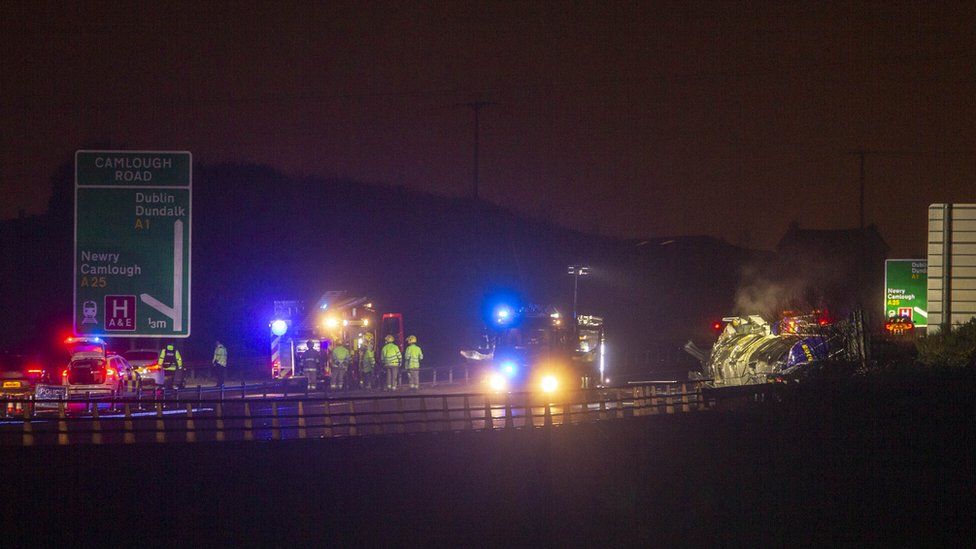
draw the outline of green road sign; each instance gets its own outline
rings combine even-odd
[[[893,259],[885,262],[885,317],[906,316],[912,320],[917,327],[927,327],[927,260],[913,260]]]
[[[188,152],[117,151],[76,151],[75,163],[74,330],[76,334],[95,334],[116,337],[188,337],[190,333],[190,288],[192,155]]]

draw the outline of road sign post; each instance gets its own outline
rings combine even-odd
[[[912,320],[917,327],[926,327],[928,323],[927,302],[927,260],[892,259],[885,262],[885,318],[899,317],[904,316]]]
[[[75,163],[74,327],[75,334],[95,334],[116,337],[188,337],[190,333],[190,285],[192,174],[192,155],[188,152],[121,151],[83,151],[76,152]]]
[[[931,320],[926,333],[931,334],[949,330],[976,318],[976,203],[962,204],[941,203],[929,205],[928,213],[928,264],[932,269],[928,283],[927,299]]]

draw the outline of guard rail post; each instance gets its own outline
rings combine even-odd
[[[657,414],[661,413],[660,406],[660,400],[658,397],[658,386],[653,385],[649,387],[650,397],[650,410],[649,410],[651,414]]]
[[[222,412],[223,401],[222,400],[215,405],[215,418],[216,416],[215,425],[215,440],[221,442],[225,440],[224,426],[224,422]]]
[[[246,396],[246,393],[245,382],[243,378],[242,377],[240,389],[241,391],[241,397],[243,400]]]
[[[465,395],[463,402],[464,411],[465,429],[468,430],[472,430],[473,426],[471,413],[470,400],[468,395]]]
[[[665,398],[666,410],[667,414],[675,414],[674,398],[672,395],[673,391],[672,389],[673,387],[670,383],[666,387],[666,393]]]
[[[59,398],[58,407],[58,445],[68,445],[70,442],[66,419],[65,406],[65,402]]]
[[[155,422],[155,439],[157,443],[165,443],[166,441],[165,423],[163,417],[162,402],[158,401],[155,404],[156,419]]]
[[[514,429],[514,422],[512,412],[511,399],[511,395],[507,393],[506,397],[505,408],[505,418],[504,429]]]
[[[253,422],[251,417],[250,402],[246,401],[245,400],[243,409],[244,421],[244,440],[249,441],[254,441]]]
[[[551,403],[547,400],[545,404],[544,421],[544,427],[553,427],[553,421],[551,411]]]
[[[570,418],[574,415],[580,416],[582,422],[588,422],[592,414],[588,406],[587,392],[583,389],[582,389],[576,393],[580,396],[577,398],[570,398],[567,395],[563,411],[564,423],[569,423]],[[579,406],[579,412],[577,413],[572,410],[578,404]]]
[[[609,419],[607,413],[606,403],[605,399],[601,399],[599,406],[599,414],[598,418],[600,421]]]
[[[689,394],[687,384],[683,382],[681,385],[682,396],[681,399],[682,404],[681,408],[682,412],[689,412],[691,411]]]
[[[186,432],[185,438],[186,442],[191,443],[196,441],[195,424],[193,414],[192,403],[187,403],[186,406],[185,428]]]
[[[32,410],[29,402],[22,406],[23,431],[22,436],[22,442],[23,446],[34,446],[34,440],[33,427],[31,422]]]
[[[448,404],[447,396],[442,396],[442,408],[444,416],[446,423],[446,429],[444,430],[451,431],[452,426]]]
[[[525,393],[524,397],[525,421],[524,427],[534,428],[534,418],[532,406],[531,393]]]
[[[272,401],[272,406],[271,410],[272,414],[272,440],[281,440],[280,421],[278,415],[278,410],[277,401]]]
[[[135,439],[133,431],[133,423],[130,403],[126,402],[124,405],[124,420],[123,424],[124,432],[123,442],[126,444],[131,444],[135,442]]]
[[[349,408],[349,436],[358,436],[358,431],[356,419],[355,412],[354,400],[350,399],[348,400]]]
[[[324,422],[324,436],[330,439],[333,435],[333,423],[331,413],[331,403],[327,398],[324,402],[325,407]]]
[[[484,413],[485,417],[485,421],[484,430],[493,430],[493,423],[492,410],[489,397],[486,393],[485,398]]]
[[[299,400],[297,403],[297,411],[298,419],[297,417],[298,429],[298,438],[303,439],[307,438],[307,433],[306,426],[307,428],[306,420],[304,412],[304,408],[303,401]]]
[[[99,417],[99,411],[98,404],[96,401],[92,409],[93,413],[92,426],[92,444],[97,445],[103,444],[102,443],[101,423]]]

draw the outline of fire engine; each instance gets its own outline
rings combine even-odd
[[[402,351],[404,344],[404,332],[403,317],[401,313],[378,313],[370,298],[347,296],[345,291],[329,291],[324,294],[309,308],[301,301],[274,301],[274,317],[269,324],[271,335],[271,372],[274,379],[304,378],[297,366],[299,357],[307,350],[309,343],[326,357],[334,342],[345,341],[355,358],[348,377],[352,383],[358,382],[358,362],[359,352],[367,343],[367,339],[371,337],[376,350],[380,347],[385,336],[392,335]]]
[[[574,328],[572,321],[568,322],[555,307],[531,305],[516,308],[505,304],[498,304],[491,312],[478,348],[462,350],[461,355],[470,362],[480,366],[482,380],[493,393],[521,389],[553,392],[562,388],[588,388],[594,385],[603,385],[605,381],[605,339],[603,318],[591,315],[579,315]]]

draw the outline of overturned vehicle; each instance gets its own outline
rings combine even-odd
[[[864,352],[863,323],[857,313],[851,319],[837,322],[829,322],[818,314],[798,316],[787,316],[776,322],[771,323],[757,315],[724,318],[725,325],[711,351],[702,350],[690,342],[684,348],[701,361],[702,372],[692,372],[692,378],[707,380],[716,387],[746,385],[778,381],[783,382],[795,382],[822,373],[828,365],[840,365],[853,371],[857,364],[863,364]]]

